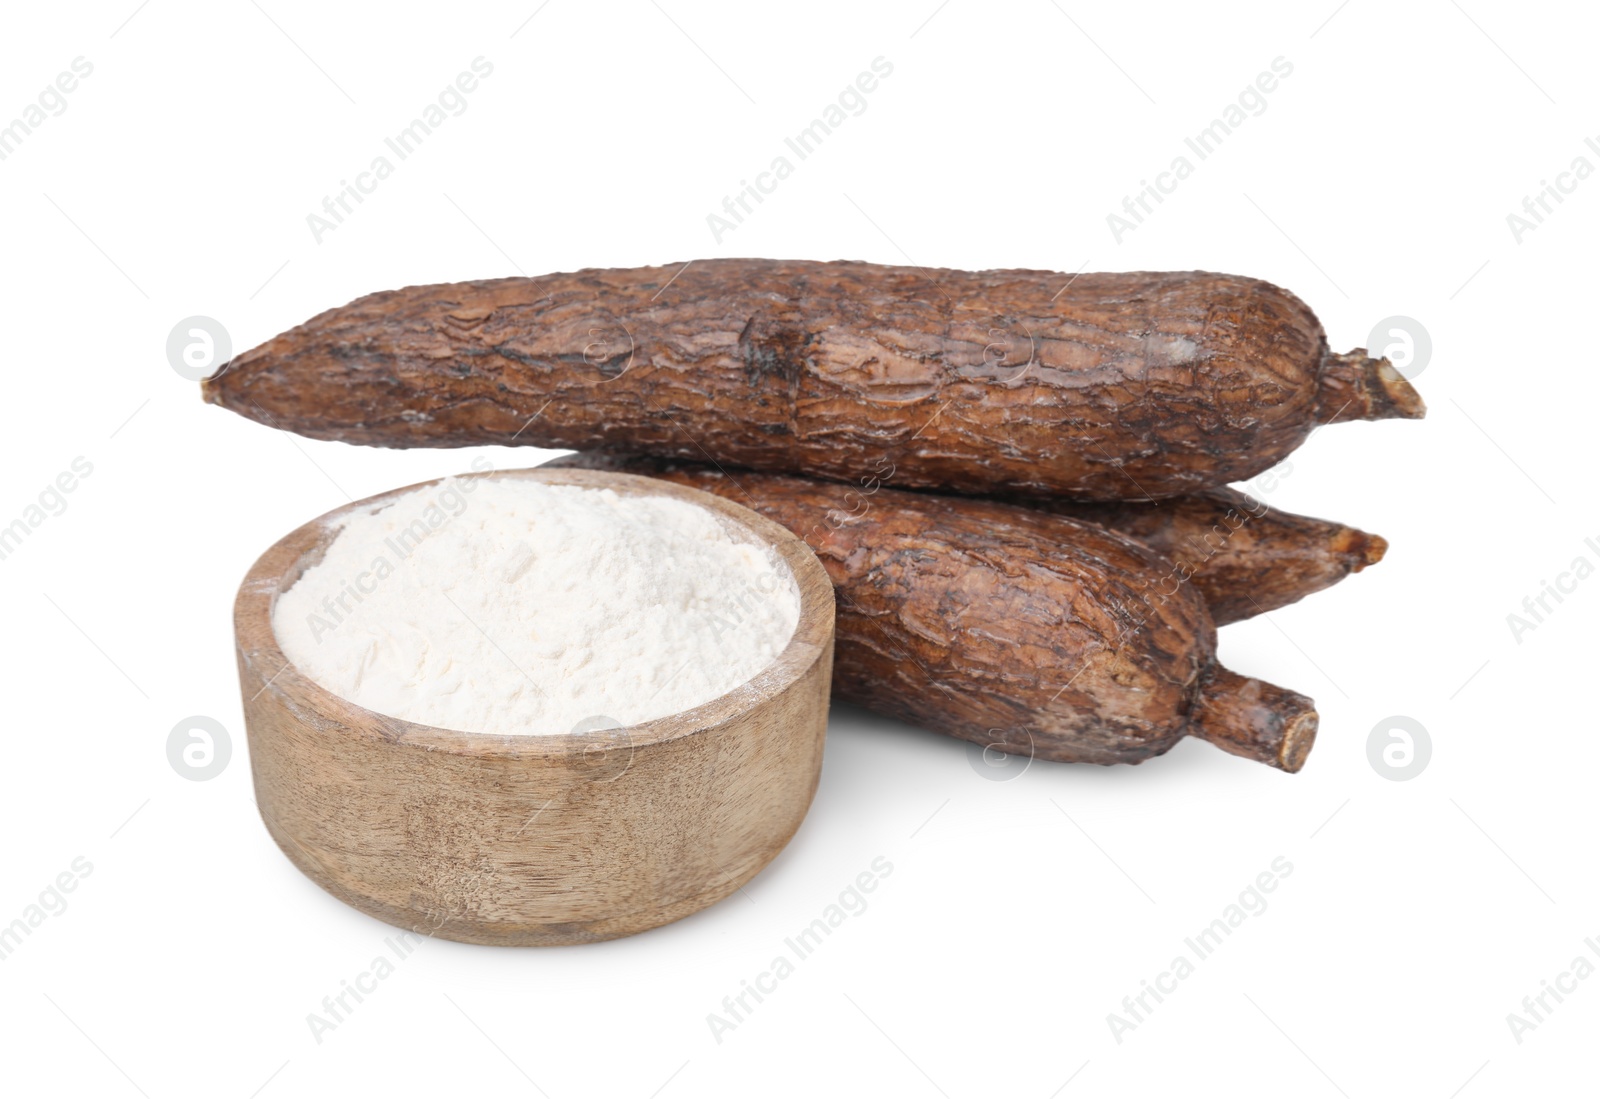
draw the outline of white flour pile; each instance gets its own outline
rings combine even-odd
[[[553,734],[617,723],[628,725],[685,710],[720,697],[770,665],[790,640],[798,621],[799,592],[786,563],[768,549],[737,541],[711,511],[686,502],[506,478],[451,479],[345,521],[320,563],[309,569],[275,604],[273,624],[280,645],[294,665],[323,687],[372,711],[444,728],[509,735]]]

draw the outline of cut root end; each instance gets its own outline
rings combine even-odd
[[[1289,773],[1299,772],[1313,747],[1319,722],[1312,700],[1295,692],[1218,668],[1202,684],[1190,718],[1190,733],[1208,741],[1225,751],[1261,762]]]
[[[1344,354],[1328,356],[1319,383],[1317,417],[1319,423],[1336,423],[1354,420],[1376,420],[1392,418],[1421,419],[1426,413],[1425,403],[1415,389],[1386,358],[1372,358],[1361,348]]]

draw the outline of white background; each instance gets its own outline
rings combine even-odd
[[[0,121],[20,112],[79,55],[94,65],[67,104],[0,163],[6,407],[0,525],[16,518],[79,455],[94,471],[0,568],[6,638],[0,924],[18,917],[79,856],[93,871],[0,967],[0,1086],[20,1094],[203,1096],[396,1094],[1108,1096],[1138,1094],[1497,1096],[1590,1093],[1600,979],[1587,980],[1519,1043],[1506,1019],[1600,937],[1593,854],[1599,750],[1591,700],[1600,579],[1587,580],[1519,643],[1506,618],[1600,537],[1593,497],[1597,176],[1518,242],[1506,217],[1600,138],[1593,19],[1571,4],[1462,2],[1118,5],[1046,0],[744,5],[645,0],[432,6],[128,1],[11,9],[0,48]],[[391,929],[327,897],[278,853],[254,811],[229,629],[234,586],[258,553],[287,530],[349,499],[462,469],[480,452],[499,466],[538,463],[546,451],[384,451],[293,439],[203,404],[165,359],[167,332],[190,314],[218,318],[241,350],[355,295],[406,284],[722,256],[845,258],[963,268],[1213,269],[1270,278],[1314,305],[1337,351],[1362,344],[1379,318],[1407,314],[1432,333],[1425,421],[1339,425],[1295,453],[1269,503],[1350,522],[1391,538],[1389,559],[1338,588],[1221,634],[1227,664],[1316,696],[1323,731],[1305,772],[1290,777],[1191,741],[1139,768],[1036,765],[1007,782],[983,777],[964,744],[848,710],[835,713],[815,807],[791,846],[740,895],[673,926],[601,946],[515,951],[428,941],[319,1045],[305,1018],[378,955]],[[479,55],[494,73],[344,224],[317,243],[305,219]],[[894,73],[744,224],[717,242],[705,219],[879,55]],[[870,901],[720,1044],[706,1019],[879,855],[894,866]],[[1118,243],[1105,219],[1280,55],[1294,72],[1144,223]],[[1220,950],[1119,1044],[1106,1021],[1280,855],[1294,871]],[[167,733],[190,714],[221,721],[235,750],[219,778],[194,783],[167,763]],[[1418,778],[1393,782],[1368,762],[1368,734],[1393,714],[1424,724],[1433,756]]]

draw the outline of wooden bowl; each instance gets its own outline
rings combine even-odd
[[[235,603],[236,646],[257,804],[268,830],[292,863],[331,894],[369,915],[421,934],[493,945],[558,945],[609,940],[672,922],[725,898],[758,872],[792,838],[813,798],[820,771],[828,705],[834,632],[834,594],[821,564],[799,538],[753,511],[701,491],[638,476],[593,471],[532,469],[465,475],[518,478],[685,500],[719,514],[736,537],[774,547],[795,575],[801,602],[797,631],[775,662],[748,683],[689,711],[627,727],[580,734],[501,736],[431,727],[372,712],[319,686],[288,662],[271,627],[274,600],[320,559],[335,532],[329,521],[383,505],[417,485],[349,504],[297,529],[268,550],[245,576]]]

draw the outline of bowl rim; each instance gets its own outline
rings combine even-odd
[[[261,695],[271,694],[279,706],[320,729],[336,724],[339,735],[382,741],[395,746],[488,758],[553,758],[636,750],[713,730],[775,699],[801,679],[829,649],[834,633],[835,603],[832,583],[818,558],[804,542],[785,527],[738,503],[702,490],[635,474],[568,468],[528,467],[474,471],[426,480],[347,503],[309,521],[280,538],[253,563],[241,583],[234,602],[235,645],[247,708]],[[667,497],[698,505],[747,530],[756,541],[773,549],[789,567],[799,592],[800,608],[795,631],[775,660],[746,682],[692,709],[638,723],[584,733],[500,734],[460,730],[419,723],[373,711],[318,684],[289,660],[279,644],[271,617],[276,598],[298,580],[309,557],[327,548],[343,518],[357,512],[376,510],[403,495],[453,479],[509,478],[586,488],[611,489],[625,495]]]

